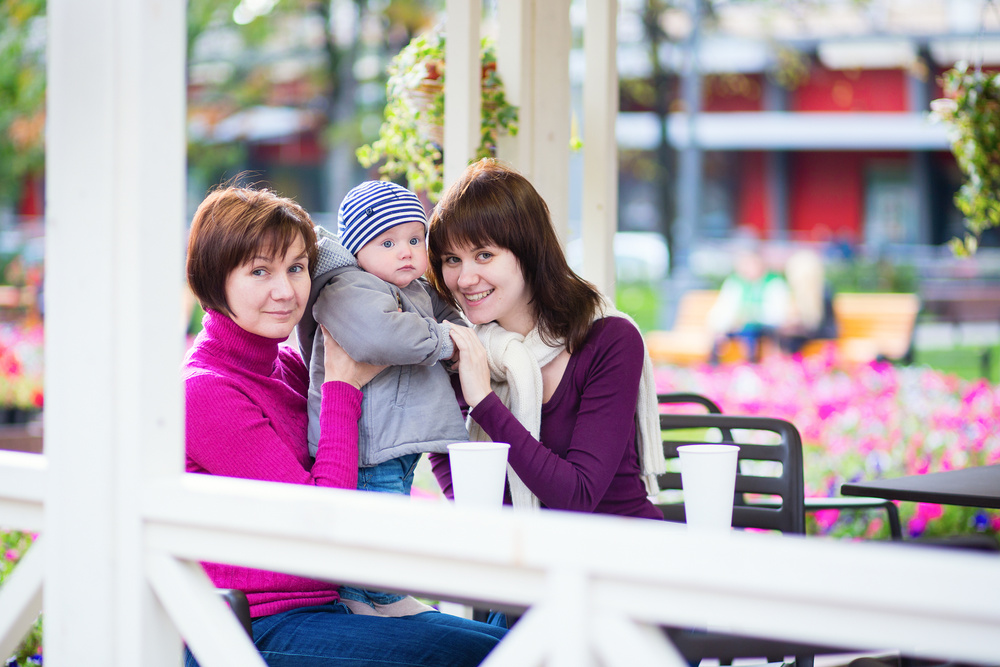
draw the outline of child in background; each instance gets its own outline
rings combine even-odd
[[[319,413],[324,372],[324,342],[318,327],[322,325],[355,361],[389,366],[362,388],[364,395],[359,430],[359,490],[409,494],[417,462],[422,452],[446,452],[449,443],[468,440],[467,430],[446,368],[440,363],[453,357],[454,347],[449,333],[451,325],[467,326],[459,312],[441,300],[422,277],[427,268],[426,244],[427,224],[423,206],[415,194],[389,181],[367,181],[349,191],[338,212],[339,244],[328,230],[316,227],[319,250],[307,309],[297,328],[301,353],[310,370],[308,442],[314,455],[319,438]],[[356,613],[392,616],[408,615],[431,609],[413,598],[343,586],[340,591],[341,601]]]
[[[720,289],[719,295],[708,316],[708,322],[716,337],[711,352],[710,363],[718,364],[723,343],[729,339],[742,340],[746,348],[746,359],[755,363],[760,362],[763,339],[769,338],[776,340],[777,331],[786,323],[790,304],[788,284],[780,274],[770,271],[761,251],[756,245],[740,248],[736,256],[734,273],[725,279]]]

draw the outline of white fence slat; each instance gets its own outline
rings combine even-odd
[[[495,648],[491,652],[480,667],[502,667],[510,665],[517,665],[523,667],[534,667],[544,665],[551,650],[551,639],[550,635],[554,623],[559,623],[554,605],[547,605],[543,603],[528,610]]]
[[[548,613],[548,640],[552,646],[551,667],[596,667],[594,654],[591,645],[595,629],[590,625],[594,619],[590,595],[590,580],[584,570],[568,564],[561,568],[550,570],[548,574],[545,600]]]
[[[594,615],[592,626],[594,636],[593,640],[602,664],[606,667],[633,667],[637,665],[656,665],[660,667],[689,667],[689,663],[669,641],[661,628],[628,622],[622,615],[608,614],[598,610]]]
[[[5,659],[15,651],[41,611],[44,568],[43,545],[44,540],[40,535],[17,564],[0,589],[0,659]]]
[[[198,563],[183,563],[166,554],[149,553],[146,559],[146,572],[156,594],[178,628],[201,667],[225,667],[229,665],[248,665],[266,667],[264,661],[234,614],[220,596]]]

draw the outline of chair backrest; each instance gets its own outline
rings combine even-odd
[[[670,393],[663,393],[657,395],[658,404],[662,405],[669,404],[692,405],[699,405],[705,408],[709,413],[718,414],[722,413],[721,407],[711,399],[701,394],[684,392],[674,392]]]
[[[740,449],[734,501],[733,527],[773,530],[791,534],[805,534],[804,486],[801,438],[795,426],[787,421],[773,418],[714,414],[660,414],[660,425],[664,435],[664,453],[668,460],[678,458],[677,446],[701,442],[716,442],[739,445]],[[683,503],[665,503],[658,505],[668,521],[685,521]],[[669,472],[659,477],[660,488],[664,490],[682,490],[680,472]],[[697,430],[698,439],[691,439],[691,433],[680,434],[683,439],[671,439],[669,431]],[[752,434],[762,432],[774,433],[768,439],[777,441],[772,444],[760,444],[760,437]],[[719,436],[709,440],[703,433],[710,429]],[[772,465],[752,462],[780,462],[780,472]],[[755,500],[754,494],[764,497]]]

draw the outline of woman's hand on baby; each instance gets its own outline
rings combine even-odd
[[[474,330],[466,327],[451,327],[450,333],[458,353],[458,360],[457,367],[462,389],[463,396],[468,405],[473,408],[484,398],[491,393],[490,375],[486,351]]]
[[[325,371],[324,382],[335,381],[347,382],[359,389],[382,371],[387,366],[377,366],[356,361],[345,352],[324,326],[320,326],[324,340],[324,361]]]

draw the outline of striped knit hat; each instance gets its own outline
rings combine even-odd
[[[392,227],[410,222],[421,222],[427,230],[427,221],[422,203],[414,193],[394,183],[386,181],[367,181],[352,189],[343,200],[338,211],[338,231],[340,243],[351,253],[355,255],[365,245],[374,238]]]

